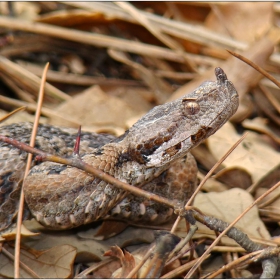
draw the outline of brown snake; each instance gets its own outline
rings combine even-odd
[[[194,91],[172,102],[155,107],[137,122],[123,135],[117,138],[111,136],[82,132],[80,152],[83,161],[109,174],[122,181],[174,200],[181,204],[186,202],[196,186],[196,164],[189,151],[215,132],[234,114],[238,106],[238,95],[233,85],[221,68],[215,68],[217,81],[204,83]],[[23,184],[26,203],[33,216],[44,226],[55,229],[67,229],[108,217],[114,216],[118,218],[151,223],[161,223],[167,220],[172,214],[173,210],[154,202],[133,196],[75,167],[49,162],[44,162],[33,166]],[[17,209],[21,183],[24,171],[27,154],[1,141],[0,146],[0,230],[7,228],[11,224]],[[75,130],[60,128],[48,125],[39,125],[36,141],[36,147],[47,152],[63,156],[70,156],[73,150],[76,134]],[[30,137],[32,125],[28,123],[21,123],[0,127],[0,134],[28,143]]]

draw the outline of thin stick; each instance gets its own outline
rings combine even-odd
[[[255,70],[259,72],[270,80],[276,85],[280,88],[280,82],[271,75],[266,71],[262,68],[253,62],[249,60],[245,57],[232,51],[228,50],[227,50],[229,53],[241,60],[255,69]]]
[[[231,223],[215,240],[204,253],[197,262],[188,273],[186,276],[186,278],[190,278],[198,267],[216,244],[221,241],[222,236],[224,236],[228,231],[231,228],[249,211],[259,202],[265,197],[272,192],[277,188],[280,186],[280,180],[279,182],[275,184],[272,188],[268,190],[262,195],[252,203],[252,205],[248,207],[247,208],[244,212]]]
[[[191,197],[186,204],[185,207],[186,211],[194,199],[197,194],[203,186],[213,173],[221,164],[232,152],[244,139],[247,136],[248,132],[247,132],[227,151],[227,152],[211,169],[204,178],[201,182],[200,184],[192,195]],[[171,230],[171,233],[174,233],[176,229],[181,218],[178,216]]]
[[[150,256],[154,249],[155,247],[155,243],[147,252],[142,259],[130,272],[127,276],[126,279],[129,279],[134,277],[134,276],[139,270]]]
[[[23,186],[21,189],[21,194],[19,204],[19,209],[17,219],[17,226],[15,244],[15,271],[14,269],[15,278],[19,278],[20,251],[21,229],[22,220],[23,214],[24,203],[24,199]],[[44,88],[46,80],[46,76],[49,65],[49,63],[47,63],[44,69],[41,82],[38,99],[37,110],[35,115],[35,119],[31,136],[30,142],[30,146],[34,148],[35,142],[35,140],[41,112],[42,102],[43,104]],[[32,158],[32,154],[29,153],[28,156],[27,161],[24,178],[28,175],[29,170],[31,166]]]
[[[27,107],[25,106],[21,106],[23,107],[18,108],[2,117],[0,120],[0,123],[6,120],[15,114],[21,111],[26,110]]]
[[[170,48],[176,51],[181,50],[179,51],[183,51],[183,47],[170,37],[169,37],[161,32],[161,31],[156,25],[149,21],[149,20],[142,11],[139,10],[132,5],[127,2],[115,2],[116,6],[117,5],[126,11],[133,17],[135,21],[140,23],[141,24],[146,28],[157,38],[163,43]]]
[[[40,279],[40,278],[34,271],[30,269],[27,265],[20,261],[19,263],[20,263],[21,268],[25,270],[28,274],[29,273],[32,278]],[[13,261],[15,260],[15,257],[7,250],[3,247],[2,249],[1,247],[1,252],[8,258]]]
[[[213,273],[207,276],[208,279],[212,279],[218,276],[218,275],[235,267],[239,264],[240,264],[248,260],[249,260],[253,259],[251,258],[258,255],[264,250],[258,250],[260,251],[253,252],[244,256],[240,257],[239,259],[235,260],[230,263],[226,265],[225,265]]]

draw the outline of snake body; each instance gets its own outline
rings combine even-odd
[[[196,167],[195,162],[189,151],[220,128],[235,112],[238,106],[238,95],[233,85],[221,68],[215,68],[217,81],[204,83],[194,91],[174,101],[155,107],[136,123],[123,135],[117,138],[107,135],[102,135],[84,132],[81,137],[80,154],[83,161],[109,174],[122,181],[183,203],[189,198],[196,184],[195,179]],[[47,227],[55,229],[67,229],[108,217],[114,216],[139,221],[158,223],[165,221],[172,213],[172,209],[160,205],[131,195],[75,167],[49,162],[44,162],[33,166],[23,184],[27,208],[40,223]],[[5,143],[0,144],[0,230],[6,229],[11,224],[16,211],[27,154]],[[76,134],[74,130],[60,128],[48,125],[39,125],[36,141],[36,147],[47,152],[63,156],[70,156],[73,150]],[[7,125],[0,128],[0,134],[28,143],[31,132],[31,124],[27,123]]]

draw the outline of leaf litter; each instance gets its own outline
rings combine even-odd
[[[206,80],[213,80],[213,69],[218,66],[222,67],[239,92],[240,106],[235,116],[214,135],[193,152],[200,165],[199,180],[240,136],[240,132],[251,131],[243,143],[235,150],[206,184],[195,200],[194,205],[203,212],[231,223],[251,203],[279,180],[279,90],[248,65],[230,55],[227,49],[240,53],[274,76],[279,78],[279,52],[277,46],[280,39],[280,29],[274,25],[273,20],[279,20],[279,3],[194,3],[156,3],[149,2],[126,4],[103,2],[37,2],[32,3],[14,2],[9,6],[3,2],[0,6],[0,24],[2,32],[0,39],[0,97],[2,114],[20,106],[27,105],[27,112],[21,112],[13,117],[12,122],[31,121],[30,113],[34,112],[34,106],[44,63],[50,61],[50,70],[43,108],[41,122],[77,128],[80,123],[84,130],[120,135],[153,106],[175,99],[192,90]],[[33,220],[24,222],[26,227],[33,232],[40,232],[39,237],[27,232],[22,242],[21,261],[41,277],[56,278],[72,277],[108,258],[103,254],[111,249],[111,262],[92,272],[90,276],[94,278],[126,277],[133,266],[133,258],[138,264],[148,249],[147,244],[154,242],[153,229],[110,223],[98,224],[67,231],[56,232],[45,230]],[[277,190],[250,211],[236,226],[257,242],[279,245],[279,195]],[[215,233],[197,222],[199,228],[193,239],[207,246],[210,240],[215,239]],[[226,263],[225,253],[220,253],[218,260],[211,256],[207,266],[202,266],[201,276],[216,269]],[[13,261],[1,253],[0,272],[1,277],[13,277]],[[251,276],[257,273],[253,265],[239,271],[228,272],[227,277]],[[187,252],[175,265],[165,269],[164,274],[169,273],[191,260]],[[183,239],[187,233],[185,222],[181,221],[175,233]],[[236,243],[227,237],[223,237],[221,246],[236,248]],[[169,222],[156,229],[171,229],[173,222]],[[21,278],[29,278],[30,274],[21,268]],[[13,254],[12,242],[3,247]],[[175,277],[184,277],[187,271],[182,271]],[[125,268],[127,257],[132,265]],[[142,249],[140,257],[136,253]]]

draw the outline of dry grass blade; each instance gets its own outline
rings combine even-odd
[[[26,272],[30,274],[30,276],[36,279],[40,279],[40,278],[34,271],[30,269],[27,265],[20,261],[19,263],[20,267],[26,271]],[[7,257],[11,260],[14,261],[15,261],[15,257],[7,250],[5,248],[1,248],[1,252]]]
[[[71,116],[67,116],[60,114],[60,113],[45,107],[43,107],[41,111],[43,112],[41,113],[49,117],[52,117],[59,120],[64,121],[64,122],[69,124],[69,126],[78,127],[79,125],[76,120],[70,117]],[[29,110],[33,112],[36,112],[37,106],[34,104],[18,100],[14,99],[4,96],[0,95],[0,102],[1,102],[5,104],[17,107],[21,106],[25,107]]]
[[[259,255],[262,251],[261,250],[259,251],[253,252],[235,260],[229,264],[225,265],[213,273],[207,276],[207,278],[212,279],[218,276],[218,275],[231,269],[246,261],[252,261],[252,258],[255,256]],[[248,265],[248,262],[247,263]]]
[[[0,56],[0,69],[3,73],[7,73],[8,75],[12,77],[16,77],[16,81],[20,79],[22,83],[24,83],[35,91],[38,89],[41,80],[37,76],[30,72],[25,69],[19,65],[6,58],[2,56]],[[50,84],[46,83],[46,94],[47,94],[56,98],[60,100],[68,100],[72,98],[70,96],[59,90]]]
[[[127,276],[126,279],[129,279],[134,277],[135,275],[144,264],[151,255],[152,254],[154,249],[155,249],[155,245],[153,245],[146,253],[143,257],[141,261],[135,266]]]
[[[231,48],[240,50],[244,50],[248,48],[248,44],[244,42],[238,41],[231,38],[217,33],[201,26],[184,22],[173,20],[146,12],[141,13],[158,28],[163,32],[170,35],[180,38],[186,39],[194,42],[201,43],[206,45],[217,46],[221,48]],[[132,22],[136,22],[135,20],[128,12],[121,9],[112,3],[108,2],[97,2],[93,3],[81,2],[62,2],[68,5],[74,6],[94,11],[99,11],[111,17],[115,17],[123,20]]]
[[[267,190],[266,192],[257,199],[255,200],[253,204],[248,207],[248,208],[244,210],[242,214],[237,217],[226,229],[221,233],[203,254],[198,261],[192,268],[186,276],[186,278],[190,278],[207,255],[209,254],[213,247],[219,243],[222,237],[223,236],[227,233],[229,229],[233,227],[240,219],[258,203],[265,197],[270,193],[280,186],[280,182],[276,183],[271,189]]]
[[[184,53],[184,55],[178,54],[173,51],[168,49],[146,44],[123,39],[114,38],[109,36],[104,35],[94,34],[93,33],[75,30],[70,30],[66,28],[59,27],[55,27],[47,24],[37,23],[33,23],[28,21],[16,19],[0,16],[0,26],[12,29],[26,31],[64,39],[92,45],[99,47],[114,48],[120,50],[147,56],[156,57],[178,62],[184,62],[186,57],[188,57],[188,55]]]
[[[263,86],[260,84],[259,86],[267,98],[274,107],[278,112],[280,115],[280,105],[278,100],[271,94],[269,90],[268,90]]]
[[[262,68],[257,65],[253,62],[249,60],[245,57],[232,51],[228,50],[227,50],[229,53],[241,60],[249,65],[257,71],[259,72],[270,80],[280,88],[280,82],[278,82],[275,78]]]
[[[21,111],[26,110],[26,106],[21,106],[23,107],[18,108],[11,112],[7,114],[3,117],[0,119],[0,123],[8,119],[8,118]]]
[[[21,233],[20,235],[21,230],[22,216],[23,218],[24,197],[23,188],[21,188],[21,193],[20,197],[18,214],[17,219],[17,227],[15,245],[15,278],[19,278],[20,256],[20,247]],[[34,148],[35,142],[35,140],[41,112],[42,102],[43,104],[44,88],[46,80],[46,74],[49,66],[48,62],[44,69],[44,71],[42,77],[41,84],[38,97],[37,111],[36,111],[34,123],[30,141],[30,146]],[[27,161],[24,178],[28,175],[29,170],[31,166],[32,158],[32,154],[29,153],[28,156]]]
[[[112,258],[107,258],[109,259],[106,259],[98,263],[92,265],[88,268],[84,270],[79,274],[74,277],[74,279],[82,279],[86,278],[87,275],[100,268],[105,265],[110,264],[108,263],[112,262]]]
[[[181,45],[180,45],[175,41],[163,34],[161,32],[156,26],[151,23],[143,13],[130,4],[125,2],[118,2],[114,3],[116,4],[128,12],[134,19],[136,21],[140,23],[145,27],[156,37],[161,41],[167,46],[172,49],[177,50],[183,51],[183,49]]]

